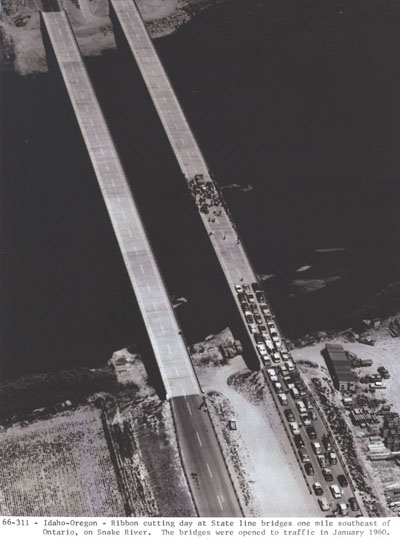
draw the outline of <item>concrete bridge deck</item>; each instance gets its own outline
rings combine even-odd
[[[257,278],[235,228],[211,176],[207,165],[156,51],[138,10],[133,0],[110,0],[111,6],[120,25],[141,73],[184,176],[193,194],[195,176],[202,176],[206,183],[211,182],[214,193],[214,204],[209,206],[208,213],[200,212],[201,217],[226,278],[232,290],[235,301],[237,302],[237,295],[234,288],[235,284],[245,283],[250,284],[256,282]],[[200,203],[201,192],[196,198],[196,204]]]
[[[42,12],[43,21],[52,47],[60,69],[94,169],[119,245],[150,339],[161,373],[168,398],[199,394],[201,391],[179,326],[149,241],[114,144],[88,75],[67,16],[62,10],[54,12]]]

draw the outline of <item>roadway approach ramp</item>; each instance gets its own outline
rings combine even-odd
[[[95,172],[135,294],[139,304],[172,409],[182,461],[195,506],[199,516],[243,516],[218,443],[185,342],[138,210],[110,133],[87,72],[70,23],[64,11],[42,12],[42,19],[48,43],[59,67]]]

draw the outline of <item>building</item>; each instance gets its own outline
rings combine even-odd
[[[341,345],[335,344],[327,344],[323,351],[323,355],[334,384],[335,388],[341,391],[348,392],[354,391],[357,377],[354,371],[352,371],[350,361],[345,351]]]

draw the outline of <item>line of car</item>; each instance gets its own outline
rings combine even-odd
[[[310,460],[314,460],[325,482],[333,484],[329,486],[329,491],[334,500],[340,500],[344,494],[344,488],[349,486],[346,476],[342,473],[336,473],[337,483],[333,483],[334,479],[332,468],[338,466],[338,458],[327,433],[323,434],[320,442],[313,421],[318,420],[318,415],[313,406],[311,400],[296,368],[289,376],[283,364],[276,368],[269,368],[265,370],[282,406],[287,404],[281,397],[283,391],[290,395],[295,406],[296,412],[290,407],[284,409],[283,414],[292,435],[294,444],[297,450],[300,461],[307,476],[314,476],[316,472],[315,466]],[[318,502],[322,511],[330,510],[331,506],[326,497],[321,483],[317,480],[311,487],[318,498]],[[359,511],[358,503],[354,496],[350,496],[347,503],[340,501],[334,511],[342,516],[347,516],[349,508],[355,512]],[[303,429],[307,435],[308,442],[313,454],[312,458],[306,451],[306,443],[301,433]],[[296,421],[296,414],[300,419]]]
[[[251,286],[246,284],[236,284],[235,288],[240,305],[250,333],[252,334],[258,353],[262,360],[264,365],[268,366],[275,362],[279,362],[282,360],[290,360],[290,356],[286,347],[281,337],[271,310],[266,301],[265,296],[258,283],[253,283]]]
[[[257,282],[251,285],[241,284],[235,285],[236,292],[245,319],[262,362],[266,369],[267,376],[281,406],[284,407],[283,416],[286,420],[306,476],[314,476],[318,466],[318,473],[323,481],[330,485],[328,491],[331,495],[333,501],[329,503],[320,480],[312,483],[312,489],[318,500],[319,505],[322,511],[329,511],[334,503],[338,502],[332,513],[344,516],[348,515],[349,508],[355,513],[359,511],[358,502],[352,494],[346,504],[342,499],[345,491],[349,486],[327,433],[322,434],[320,442],[313,422],[317,421],[319,417],[313,406],[309,393],[295,365],[280,333],[271,310],[266,301],[265,296]],[[301,433],[303,429],[307,436],[307,444],[312,452],[312,456],[308,454],[305,448],[306,444]],[[338,481],[334,483],[334,474],[331,470],[335,467],[339,469],[335,475]]]

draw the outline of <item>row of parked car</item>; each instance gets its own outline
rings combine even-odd
[[[265,296],[258,283],[253,283],[252,285],[238,284],[235,287],[238,299],[250,332],[253,336],[257,350],[265,366],[269,366],[274,362],[278,363],[283,360],[289,360],[290,356],[282,340],[273,315],[266,301]]]
[[[316,463],[324,480],[329,486],[329,491],[335,501],[341,499],[345,491],[341,490],[349,485],[346,477],[343,473],[335,474],[332,470],[338,463],[338,458],[330,439],[327,433],[323,434],[320,441],[312,421],[318,420],[318,415],[298,372],[292,361],[293,370],[289,372],[285,364],[267,370],[268,377],[282,405],[289,405],[283,411],[283,415],[287,422],[302,465],[307,476],[313,476],[317,473],[314,467]],[[331,510],[332,506],[324,495],[324,491],[321,483],[317,480],[312,486],[314,493],[318,496],[318,500],[321,510],[326,511]],[[343,516],[347,515],[349,505],[355,512],[359,509],[355,498],[351,497],[347,504],[341,501],[333,512]],[[311,449],[314,456],[312,460],[306,449],[306,442],[301,432],[306,432],[308,440],[307,444]],[[287,395],[292,397],[291,402],[296,406],[291,409]]]

